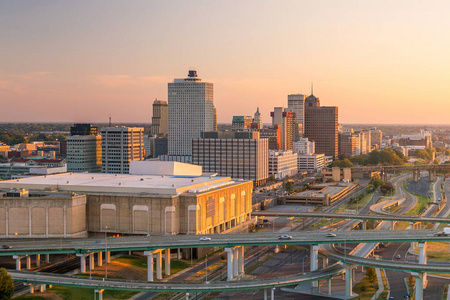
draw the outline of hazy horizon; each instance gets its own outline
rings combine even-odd
[[[138,0],[122,2],[105,1],[62,1],[37,0],[33,1],[0,1],[0,36],[2,40],[2,59],[0,63],[0,103],[3,111],[1,122],[67,122],[71,123],[108,121],[109,115],[118,123],[151,123],[153,99],[167,100],[167,83],[186,76],[189,69],[194,68],[203,80],[214,83],[214,101],[217,108],[219,123],[230,123],[233,115],[253,115],[259,106],[265,124],[270,122],[270,111],[277,106],[287,106],[287,95],[297,93],[309,94],[312,81],[315,95],[320,98],[322,106],[339,106],[339,124],[448,124],[449,96],[450,41],[444,35],[450,27],[450,21],[447,15],[450,4],[446,1],[323,1],[148,1]]]

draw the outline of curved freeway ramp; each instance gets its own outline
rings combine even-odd
[[[23,282],[41,284],[49,284],[59,286],[68,286],[72,287],[117,290],[142,291],[169,292],[206,292],[223,291],[246,290],[268,288],[288,286],[297,284],[303,282],[316,281],[322,279],[327,279],[344,272],[344,268],[336,263],[328,268],[303,274],[298,276],[293,276],[277,278],[265,279],[233,281],[213,282],[207,284],[203,283],[198,284],[188,283],[151,282],[141,281],[136,281],[114,280],[109,279],[104,281],[100,279],[89,279],[84,277],[72,276],[65,276],[53,274],[45,274],[37,272],[31,272],[8,270],[13,279]]]
[[[376,268],[396,270],[411,272],[441,273],[450,273],[450,264],[425,264],[409,263],[397,261],[377,260],[375,259],[358,257],[350,254],[344,254],[340,253],[335,249],[333,245],[320,245],[320,253],[325,256],[332,259],[346,263],[350,264],[359,265]]]

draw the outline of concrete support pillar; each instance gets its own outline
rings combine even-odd
[[[151,251],[144,251],[144,255],[148,256],[147,257],[147,280],[150,281],[154,281],[153,274],[153,252]]]
[[[233,248],[225,248],[225,252],[227,253],[227,280],[229,281],[233,280],[233,263],[234,257]]]
[[[26,269],[29,270],[31,269],[31,256],[27,255],[26,258]]]
[[[40,254],[36,254],[36,267],[40,267]]]
[[[106,254],[106,258],[105,258],[108,263],[112,262],[111,261],[110,255],[110,251],[107,251]]]
[[[331,295],[331,282],[332,278],[329,278],[328,281],[328,295]]]
[[[186,296],[186,300],[189,300],[189,295],[190,295],[187,291]]]
[[[238,264],[239,256],[238,247],[233,247],[233,253],[234,257],[233,262],[233,275],[236,279],[237,278],[239,274],[238,273]]]
[[[156,254],[156,278],[159,280],[163,279],[162,278],[162,252],[160,251],[159,250]]]
[[[318,255],[319,245],[311,245],[310,248],[310,271],[313,271],[318,270]],[[313,288],[318,286],[318,282],[316,281],[314,281],[311,283]]]
[[[366,221],[362,221],[361,225],[362,223],[362,230],[367,230],[367,222]]]
[[[411,274],[415,279],[415,299],[423,299],[423,292],[424,286],[423,277],[423,273],[411,273]]]
[[[181,250],[179,247],[177,250],[177,259],[180,260],[181,258]]]
[[[275,288],[272,288],[271,291],[271,300],[274,300],[275,299],[274,295],[275,291]]]
[[[264,289],[264,300],[267,300],[267,289]]]
[[[46,263],[50,263],[50,254],[45,254],[45,257]]]
[[[419,179],[419,170],[413,170],[413,181],[418,181]]]
[[[90,270],[93,270],[94,269],[95,259],[94,253],[90,253],[89,256],[89,266]]]
[[[279,245],[276,245],[274,251],[276,253],[280,252],[279,251]]]
[[[16,270],[20,271],[21,269],[21,257],[15,256],[17,257],[13,257],[16,259]]]
[[[328,267],[328,258],[326,257],[324,257],[322,261],[323,263],[323,267],[324,269]]]
[[[103,295],[104,289],[99,289],[101,290],[95,290],[95,292],[99,294],[98,300],[103,300]]]
[[[418,244],[419,250],[419,264],[427,264],[427,255],[426,246],[426,242],[422,243],[420,243]],[[426,273],[422,273],[422,277],[423,287],[426,288],[427,284],[427,275]]]
[[[97,259],[97,266],[101,267],[103,263],[102,260],[103,252],[98,252],[97,255],[98,256]]]
[[[30,293],[33,294],[34,292],[34,284],[31,284],[29,285],[30,289]]]
[[[245,263],[244,254],[244,246],[239,246],[238,249],[239,254],[238,259],[238,272],[240,275],[244,275],[244,261]]]
[[[46,285],[45,284],[41,284],[40,287],[40,292],[43,293],[46,291]]]
[[[344,265],[345,269],[345,288],[346,296],[348,297],[352,296],[352,266],[347,264]]]
[[[78,257],[80,257],[80,271],[81,273],[85,273],[86,271],[86,255],[84,254],[77,254]]]
[[[171,274],[170,265],[170,249],[166,249],[165,252],[165,259],[164,257],[165,263],[165,275],[169,276]]]

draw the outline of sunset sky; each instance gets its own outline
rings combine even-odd
[[[176,78],[185,78],[190,68],[196,69],[203,80],[214,83],[214,99],[220,123],[231,123],[232,115],[253,115],[259,105],[265,123],[270,123],[270,112],[274,106],[287,106],[287,95],[293,93],[309,94],[312,81],[315,95],[319,97],[322,105],[339,106],[339,123],[397,123],[448,124],[450,109],[450,1],[319,1],[195,1],[133,1],[82,1],[0,0],[0,122],[107,122],[110,113],[114,122],[151,122],[153,99],[167,100],[167,83]]]

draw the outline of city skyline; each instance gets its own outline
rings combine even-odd
[[[324,106],[338,106],[340,123],[417,124],[448,124],[446,113],[450,107],[447,86],[450,43],[441,35],[450,25],[446,12],[449,4],[443,1],[424,3],[417,1],[375,2],[290,1],[279,3],[266,1],[220,2],[216,1],[172,2],[142,1],[120,2],[96,1],[59,2],[43,1],[1,1],[0,6],[0,33],[3,49],[0,64],[0,97],[3,113],[1,122],[107,122],[110,114],[114,122],[151,122],[153,99],[167,100],[167,84],[175,78],[185,78],[189,69],[196,69],[203,80],[213,83],[219,123],[231,123],[232,115],[253,115],[258,106],[266,124],[273,107],[287,107],[287,95],[301,93],[308,96],[313,81],[316,95]]]

